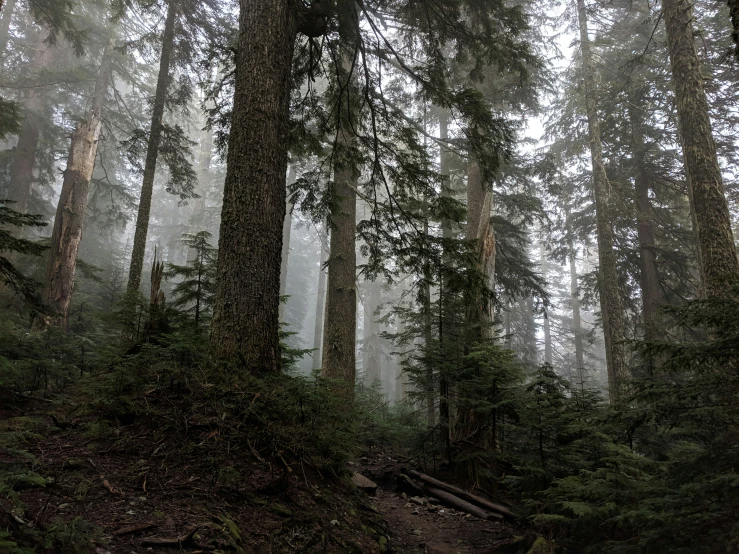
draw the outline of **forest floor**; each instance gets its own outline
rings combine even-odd
[[[380,453],[349,463],[347,470],[360,472],[381,485],[373,497],[358,491],[346,476],[317,471],[290,457],[266,461],[252,445],[242,449],[238,443],[218,445],[220,431],[192,423],[186,434],[167,424],[136,420],[108,425],[92,417],[76,417],[70,399],[58,398],[52,402],[31,400],[11,409],[0,408],[0,552],[16,553],[113,554],[190,552],[234,552],[238,553],[303,552],[437,554],[462,554],[503,553],[517,533],[507,523],[483,521],[442,507],[416,505],[393,489],[392,476],[401,463]]]

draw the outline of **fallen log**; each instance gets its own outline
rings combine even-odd
[[[423,488],[417,483],[411,479],[408,475],[402,473],[398,475],[399,483],[399,489],[401,484],[401,483],[415,494],[420,494],[425,495]]]
[[[512,519],[516,519],[516,515],[507,508],[480,497],[453,485],[444,482],[417,471],[411,470],[407,474],[420,481],[438,489],[443,490],[482,508],[496,512]]]
[[[428,485],[424,487],[428,495],[433,496],[449,507],[469,514],[484,520],[495,519],[500,519],[504,518],[501,514],[488,512],[450,493],[440,489],[432,487]]]

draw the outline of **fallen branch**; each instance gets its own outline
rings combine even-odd
[[[473,494],[458,487],[449,484],[419,472],[411,470],[407,474],[433,487],[443,490],[480,507],[496,512],[512,519],[516,519],[516,515],[507,508],[501,505],[497,504]]]
[[[450,493],[440,489],[426,485],[424,488],[427,494],[436,498],[444,504],[459,511],[462,511],[484,520],[495,519],[500,519],[504,518],[501,514],[488,512]]]
[[[194,541],[194,535],[200,528],[200,526],[196,526],[186,534],[175,538],[169,538],[153,537],[144,539],[141,544],[144,546],[149,546],[172,547],[179,548],[191,546],[204,550],[213,551],[215,548],[199,544]]]
[[[149,523],[134,525],[123,527],[113,532],[113,536],[122,536],[139,532],[158,527],[157,523]]]

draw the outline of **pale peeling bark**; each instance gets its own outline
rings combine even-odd
[[[468,164],[467,185],[467,207],[468,213],[466,239],[476,241],[478,252],[478,271],[484,276],[485,284],[489,292],[495,289],[495,234],[491,223],[493,196],[492,190],[484,185],[479,164],[474,160],[470,160]],[[481,339],[490,340],[494,339],[493,318],[493,306],[491,300],[487,297],[483,298],[478,295],[473,301],[469,317],[481,325]]]
[[[332,214],[330,248],[328,263],[328,280],[325,323],[323,342],[323,376],[344,382],[348,396],[353,394],[356,376],[356,311],[357,307],[356,286],[356,191],[358,171],[353,155],[356,139],[351,129],[356,123],[351,105],[354,99],[350,97],[355,76],[351,74],[356,54],[355,30],[346,28],[340,31],[344,42],[341,48],[341,79],[345,83],[342,101],[341,122],[337,133],[334,176],[334,209]],[[349,24],[356,26],[358,19]]]
[[[707,298],[726,295],[739,276],[739,268],[728,207],[711,127],[708,104],[704,88],[699,59],[696,52],[693,34],[693,16],[692,3],[688,0],[663,0],[663,13],[667,34],[673,85],[675,89],[679,131],[688,183],[691,208],[693,212],[699,255],[703,294]]]
[[[595,197],[597,242],[598,246],[600,299],[609,381],[610,401],[618,402],[620,390],[630,378],[630,371],[626,362],[625,349],[624,317],[619,289],[615,252],[615,248],[610,210],[610,189],[602,157],[602,149],[599,118],[597,109],[595,77],[589,40],[584,0],[578,0],[578,15],[584,73],[585,96]]]
[[[151,122],[147,146],[147,150],[136,222],[127,289],[129,293],[138,292],[140,287],[147,239],[156,167],[161,139],[163,117],[166,100],[171,56],[174,46],[175,27],[178,5],[177,0],[169,0],[162,42],[162,47]]]
[[[241,369],[251,373],[279,372],[281,367],[279,339],[279,287],[282,233],[286,198],[287,147],[291,64],[297,32],[296,5],[290,0],[241,0],[239,41],[232,122],[229,143],[219,242],[217,288],[212,322],[211,351],[217,360],[238,363]]]
[[[319,268],[319,279],[318,283],[314,329],[313,351],[312,358],[312,367],[315,369],[322,367],[322,361],[321,348],[323,335],[325,304],[326,288],[326,279],[327,273],[325,267],[328,256],[328,250],[325,237],[320,237],[321,245],[321,250]]]
[[[97,76],[92,105],[85,121],[79,124],[72,135],[68,160],[54,222],[47,266],[44,297],[55,316],[55,321],[66,328],[69,306],[73,290],[74,278],[79,246],[82,236],[85,212],[87,207],[89,188],[95,164],[98,142],[102,125],[102,111],[112,73],[111,45],[105,51]]]

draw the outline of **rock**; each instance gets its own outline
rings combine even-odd
[[[358,488],[369,494],[375,494],[378,485],[369,479],[359,473],[355,472],[352,477],[352,483]]]
[[[420,529],[416,529],[413,531],[414,535],[420,536],[421,535],[421,531]]]
[[[58,510],[63,510],[67,509],[72,505],[68,503],[63,503],[58,506]]]
[[[408,497],[406,493],[404,491],[402,494],[401,492],[401,497],[403,500],[407,500]]]
[[[334,520],[336,519],[332,520],[331,520],[330,524],[333,526],[337,526],[339,524],[338,520]]]

